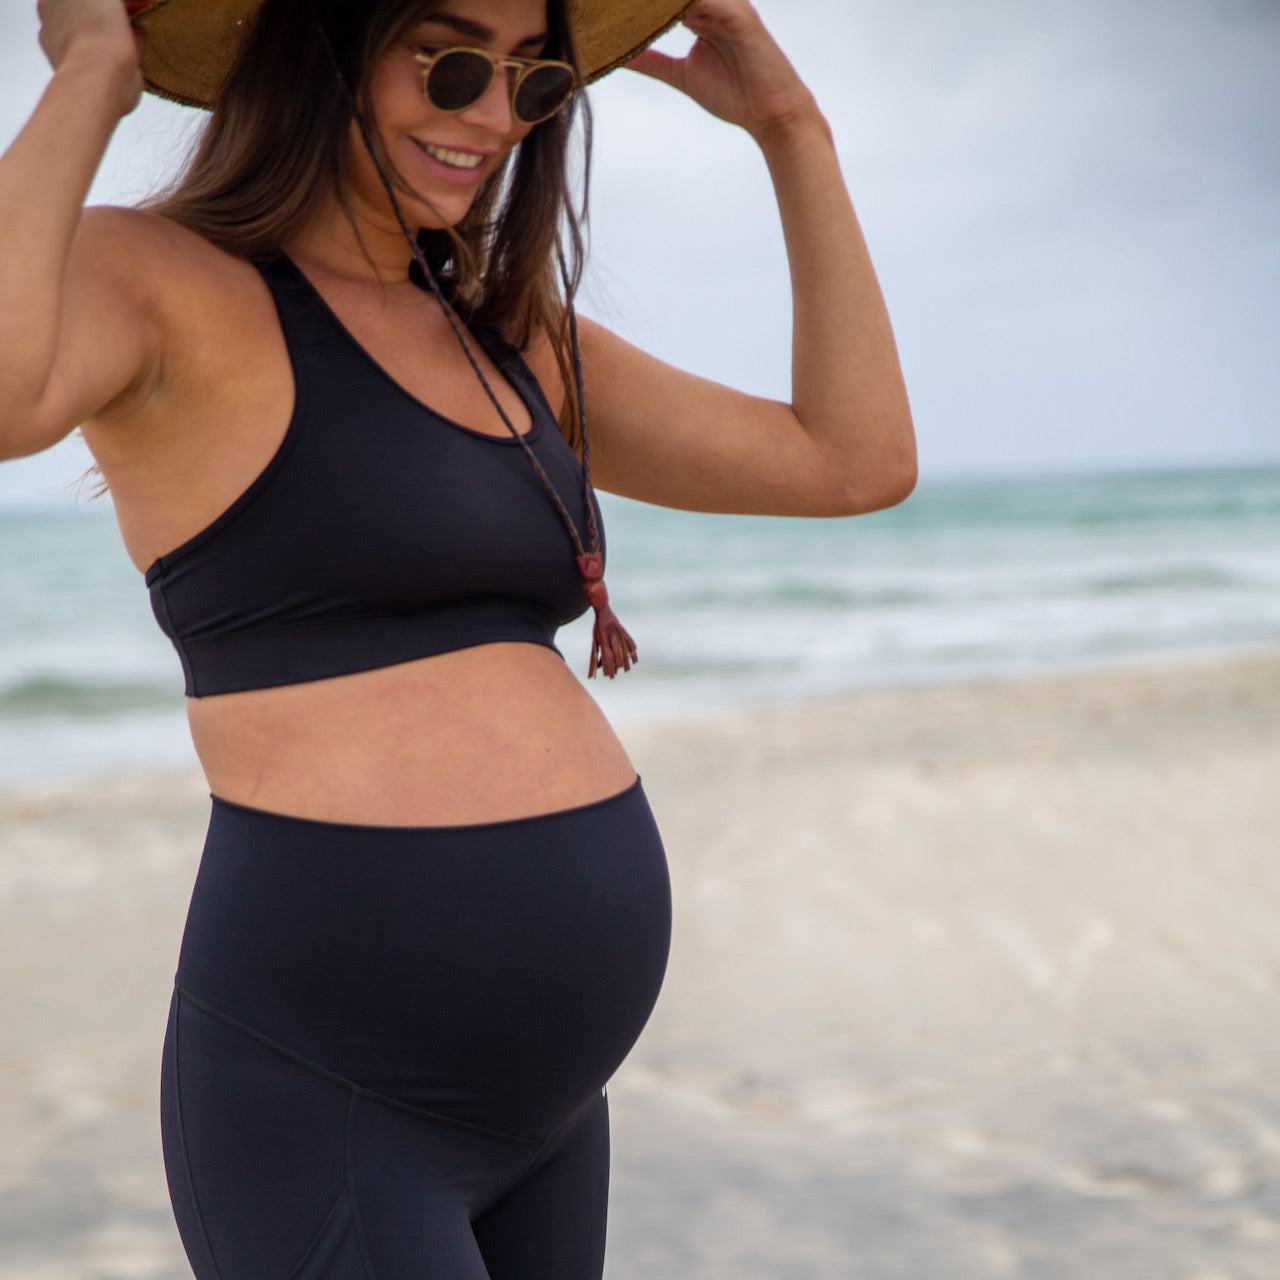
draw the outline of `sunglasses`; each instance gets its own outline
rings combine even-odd
[[[551,118],[567,103],[577,86],[577,76],[572,66],[560,61],[513,57],[499,58],[473,47],[453,47],[433,53],[415,51],[412,56],[423,66],[423,94],[434,108],[444,113],[457,113],[474,104],[487,92],[499,70],[515,69],[517,74],[510,81],[512,112],[521,123],[532,125]]]

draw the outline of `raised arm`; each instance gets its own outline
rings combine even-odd
[[[144,383],[157,358],[157,345],[141,287],[130,277],[131,263],[115,248],[125,214],[99,210],[84,229],[83,201],[117,122],[135,106],[142,88],[138,48],[120,0],[41,0],[41,44],[56,72],[26,125],[0,160],[0,459],[33,453],[51,445],[89,417]]]
[[[704,0],[685,21],[699,41],[683,60],[648,51],[631,66],[680,89],[718,117],[747,129],[760,146],[773,179],[788,252],[794,303],[791,405],[756,398],[672,369],[595,325],[584,325],[583,340],[597,477],[602,488],[649,502],[697,510],[804,515],[845,515],[877,509],[901,501],[915,484],[916,456],[910,411],[887,311],[838,163],[830,129],[812,96],[746,0]]]

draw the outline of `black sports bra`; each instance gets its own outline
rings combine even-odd
[[[410,396],[358,344],[291,260],[281,254],[257,265],[273,296],[292,365],[296,400],[286,435],[272,461],[233,505],[204,530],[153,564],[145,574],[155,616],[179,652],[189,697],[292,684],[371,669],[492,642],[523,641],[553,647],[557,628],[586,612],[588,605],[565,527],[515,438],[481,433],[451,421]],[[490,330],[472,332],[529,409],[533,424],[526,438],[581,531],[586,529],[581,466],[560,432],[537,382],[515,349]]]

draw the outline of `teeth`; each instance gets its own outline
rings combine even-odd
[[[480,155],[455,151],[428,144],[420,144],[425,151],[434,158],[454,167],[470,170],[478,167],[484,162],[484,157]]]

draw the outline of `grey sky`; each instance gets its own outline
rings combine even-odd
[[[845,169],[889,297],[919,427],[925,475],[1280,461],[1280,26],[1280,7],[1267,0],[1085,0],[868,3],[863,0],[760,0],[759,7],[815,91],[834,126]],[[659,85],[621,73],[594,91],[597,142],[589,310],[664,358],[765,395],[787,395],[789,359],[787,272],[766,173],[752,143]],[[93,195],[102,202],[139,196],[177,160],[192,113],[150,101],[121,126]],[[34,4],[10,1],[0,15],[0,142],[8,143],[33,105],[48,74],[34,41]],[[0,466],[0,503],[24,493],[44,503],[81,461],[63,449],[52,460]]]

